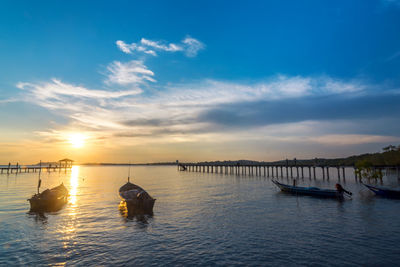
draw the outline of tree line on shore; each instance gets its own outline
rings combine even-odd
[[[362,155],[355,155],[344,158],[328,159],[321,158],[307,159],[298,159],[284,160],[272,162],[263,162],[246,160],[230,161],[222,161],[204,162],[200,162],[203,163],[213,165],[267,165],[272,164],[285,166],[286,164],[291,165],[307,165],[330,166],[356,166],[361,164],[371,166],[400,166],[400,146],[389,145],[389,146],[382,148],[382,152],[361,154]]]

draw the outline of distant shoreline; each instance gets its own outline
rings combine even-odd
[[[374,166],[400,166],[400,147],[392,150],[383,152],[360,154],[362,155],[355,155],[344,158],[340,158],[328,159],[324,158],[304,159],[287,159],[276,161],[265,161],[243,160],[206,161],[198,162],[181,161],[167,162],[139,163],[92,163],[88,162],[84,163],[74,163],[75,165],[90,166],[175,166],[182,163],[182,164],[193,163],[199,164],[218,165],[222,164],[227,165],[263,165],[274,164],[283,165],[287,164],[294,165],[312,165],[339,166],[355,166],[356,163],[360,161],[368,161]],[[42,167],[50,164],[53,166],[57,164],[57,162],[42,162]],[[32,166],[36,166],[40,164],[20,164],[18,165]],[[0,166],[6,167],[9,164],[5,164]],[[10,165],[15,167],[15,163]]]
[[[328,159],[324,158],[304,159],[291,159],[276,161],[267,162],[265,161],[240,160],[232,161],[214,161],[192,162],[171,162],[149,163],[137,163],[133,164],[125,163],[84,163],[78,165],[113,166],[132,166],[136,165],[141,166],[169,166],[188,163],[215,165],[223,164],[224,165],[257,165],[280,164],[284,165],[286,164],[311,165],[342,166],[349,166],[347,167],[355,166],[358,161],[367,161],[376,166],[400,166],[400,150],[391,150],[391,151],[354,155],[349,157],[343,158]]]

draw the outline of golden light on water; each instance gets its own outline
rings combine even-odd
[[[86,136],[80,133],[73,133],[68,136],[68,140],[71,145],[75,148],[79,148],[83,147],[87,138]]]
[[[77,198],[79,183],[79,178],[80,166],[72,166],[70,175],[69,192],[69,197],[68,212],[69,218],[60,228],[60,230],[63,234],[62,238],[63,242],[63,249],[67,249],[74,246],[77,243],[74,241],[76,237],[77,221],[77,213],[78,211]]]
[[[79,182],[79,166],[73,166],[71,170],[70,184],[69,199],[70,204],[75,205],[77,200],[77,194]]]

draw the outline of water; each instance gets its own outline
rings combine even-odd
[[[132,167],[133,181],[147,190],[156,200],[153,217],[146,216],[129,219],[122,216],[119,210],[118,188],[126,182],[127,167],[74,166],[71,172],[42,173],[42,188],[49,188],[64,182],[71,194],[68,204],[59,212],[48,214],[43,217],[33,214],[28,214],[29,204],[26,200],[35,190],[38,173],[0,175],[0,265],[79,265],[83,266],[122,265],[274,265],[398,265],[400,261],[400,201],[377,198],[355,181],[348,173],[346,181],[340,180],[344,187],[354,193],[353,199],[340,202],[336,200],[294,196],[281,193],[272,183],[270,178],[261,177],[189,172],[178,172],[174,166]],[[333,188],[337,180],[332,173],[330,180],[304,178],[299,180],[299,184]],[[396,177],[385,177],[384,184],[399,185]],[[291,182],[285,178],[279,178],[284,182]]]

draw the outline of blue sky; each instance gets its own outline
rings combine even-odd
[[[390,0],[371,1],[128,1],[2,1],[0,12],[0,115],[2,119],[0,141],[9,153],[2,161],[36,159],[42,155],[49,158],[68,155],[82,161],[155,161],[180,159],[188,161],[238,159],[274,160],[289,157],[334,157],[377,151],[384,145],[400,143],[399,111],[400,85],[400,1]],[[69,136],[77,133],[85,139],[86,149],[71,149],[68,145]],[[30,154],[22,151],[27,147],[32,148]]]

